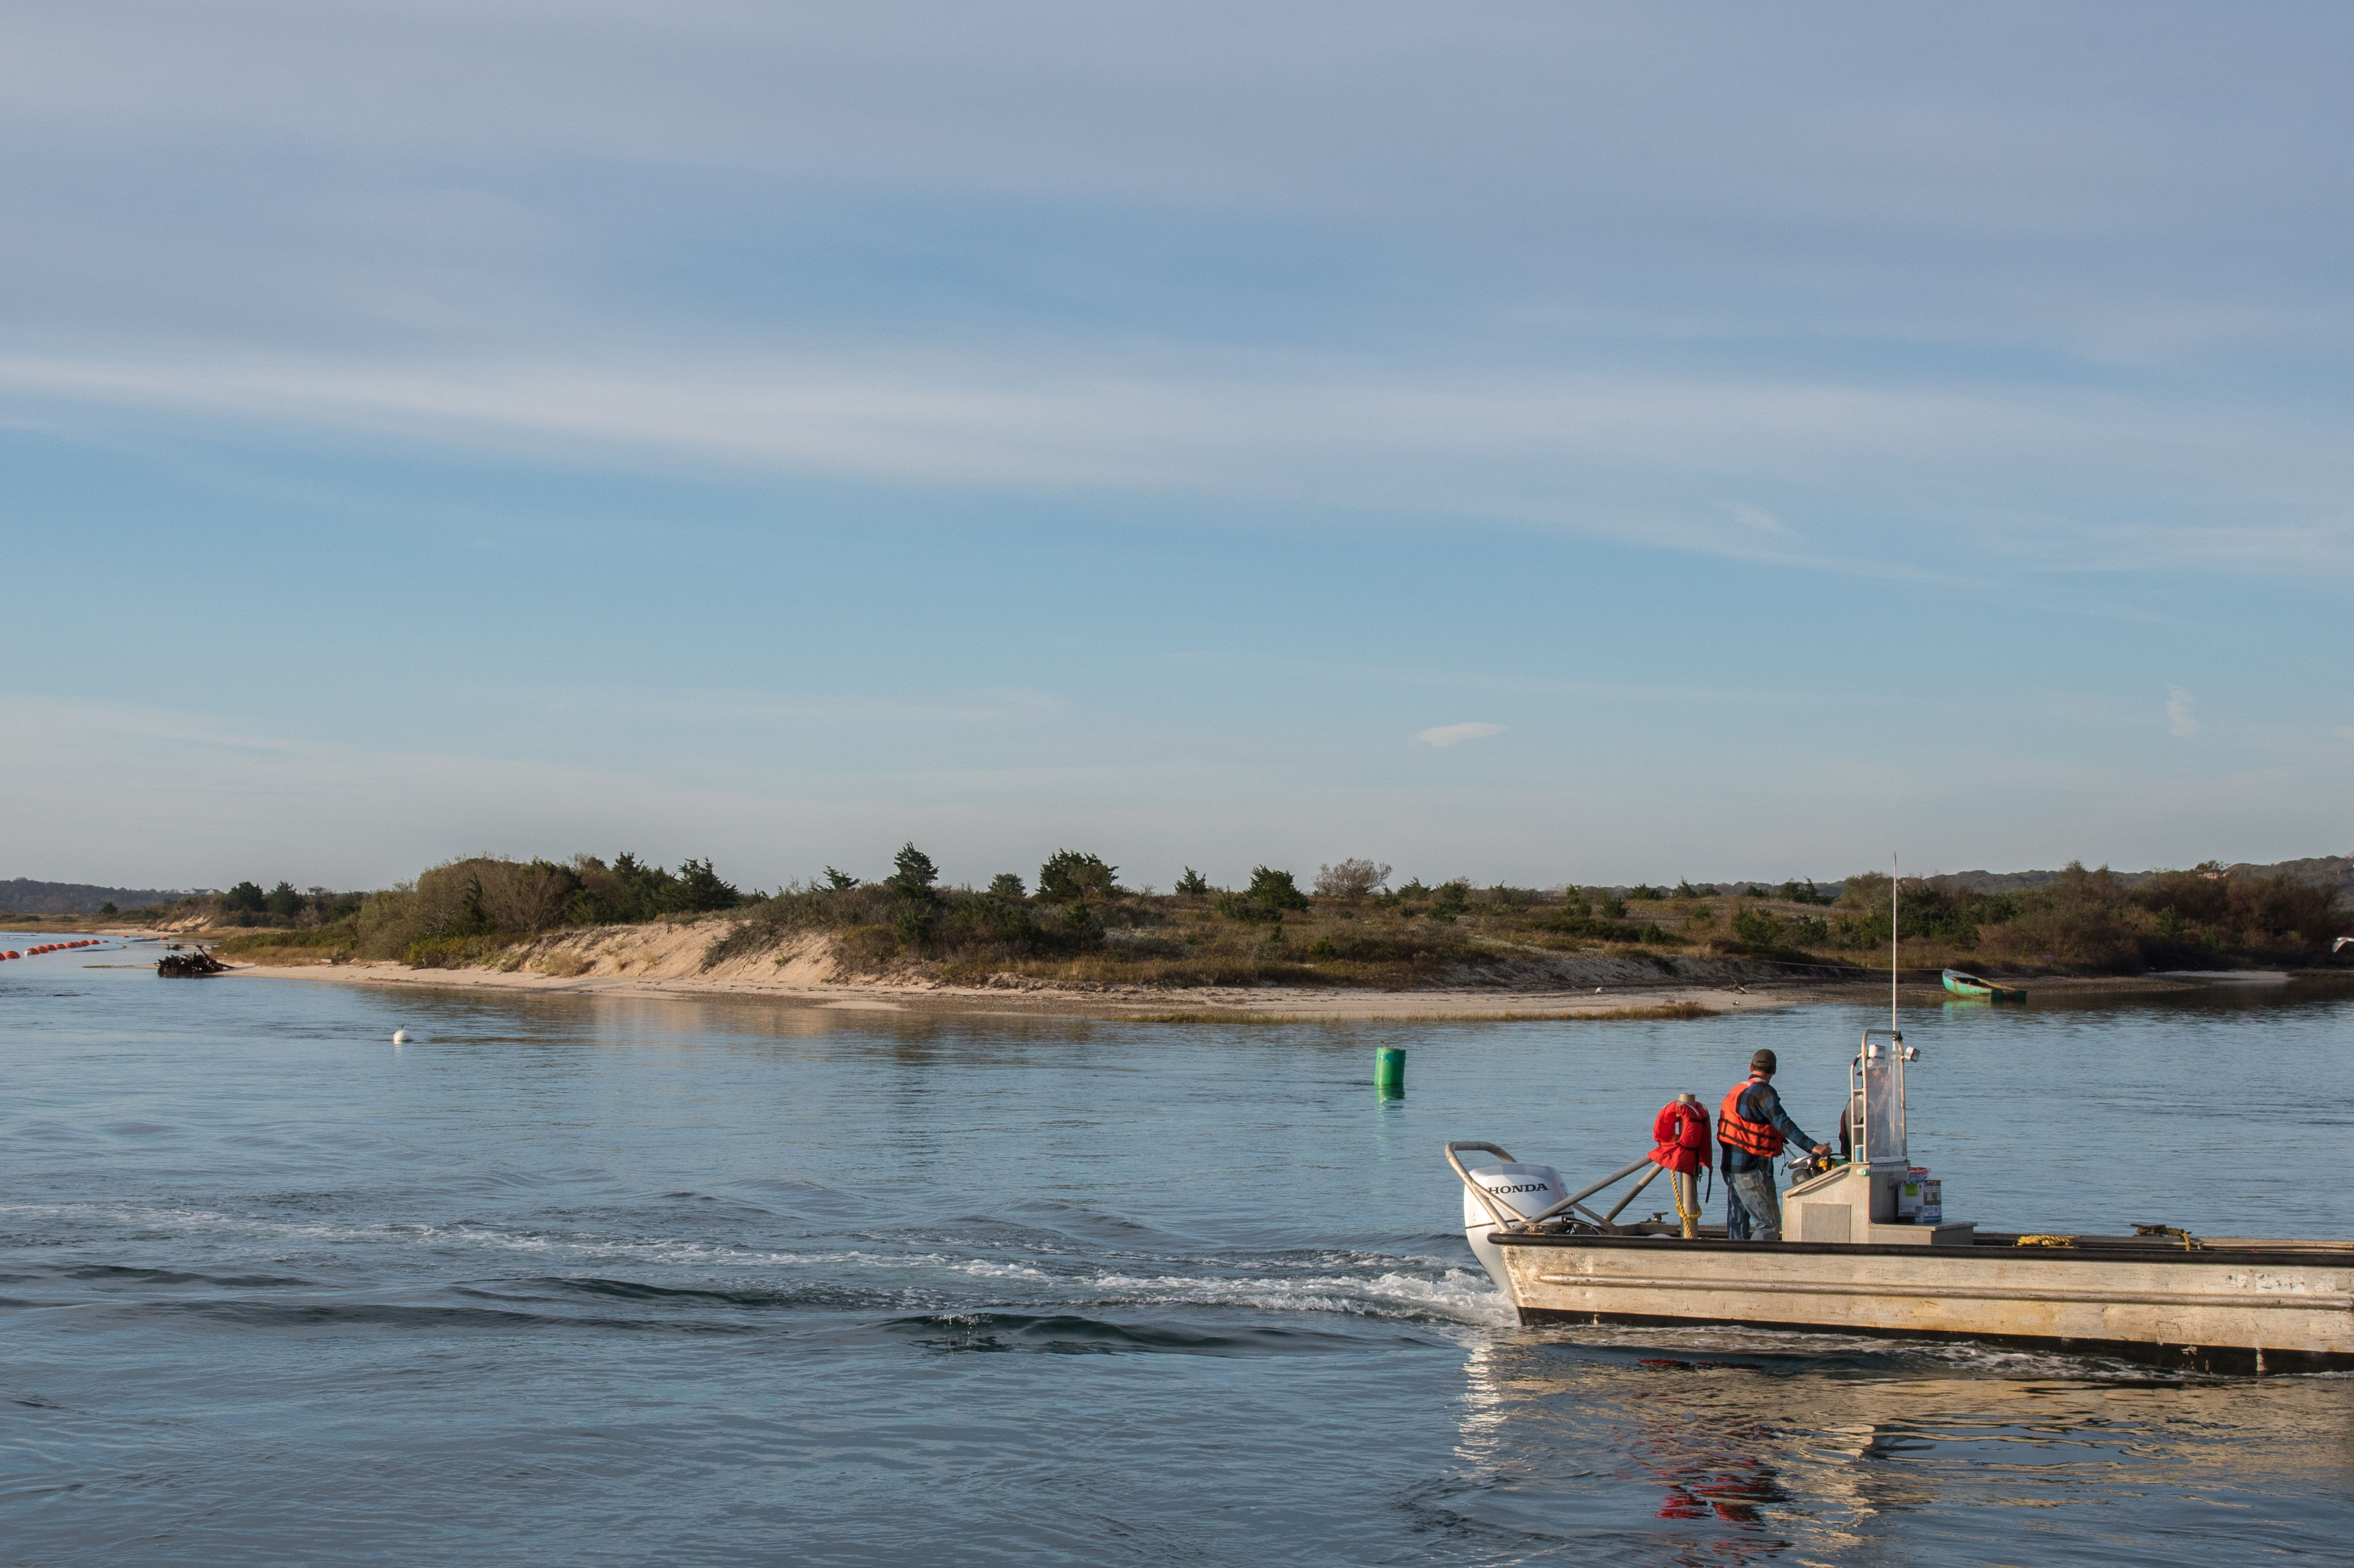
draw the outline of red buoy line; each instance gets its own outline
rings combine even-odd
[[[21,951],[12,949],[0,953],[0,960],[16,959],[48,953],[105,946],[105,938],[87,938],[70,941],[37,945]]]

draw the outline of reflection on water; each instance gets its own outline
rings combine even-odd
[[[1697,1330],[1645,1332],[1589,1330],[1579,1341],[1503,1336],[1470,1348],[1458,1457],[1477,1480],[1447,1499],[1460,1516],[1531,1539],[1607,1546],[1618,1561],[1725,1563],[1790,1555],[1808,1563],[1946,1560],[2208,1562],[2226,1540],[2235,1553],[2339,1554],[2354,1457],[2354,1384],[2340,1376],[2235,1382],[2148,1377],[2126,1368],[1953,1346],[1928,1352],[1839,1338]]]
[[[781,1008],[764,1001],[411,993],[9,964],[0,975],[0,1518],[11,1560],[90,1563],[1308,1563],[2184,1562],[2338,1552],[2354,1463],[2349,1379],[2166,1380],[2080,1360],[1757,1332],[1521,1330],[1467,1252],[1442,1141],[1481,1137],[1577,1175],[1625,1164],[1675,1091],[1720,1095],[1758,1044],[1774,1046],[1797,1118],[1828,1123],[1869,1007],[1655,1024],[1203,1028]],[[2063,1228],[2160,1217],[2203,1232],[2345,1233],[2351,1007],[2231,995],[2188,1002],[1914,1012],[1914,1144],[1961,1217]],[[1407,1097],[1375,1096],[1373,1048],[1405,1044]]]

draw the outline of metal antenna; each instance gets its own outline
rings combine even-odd
[[[1899,864],[1898,855],[1892,852],[1892,963],[1891,984],[1891,1033],[1898,1033],[1898,989]]]

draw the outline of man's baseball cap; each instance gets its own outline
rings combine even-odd
[[[1760,1049],[1754,1053],[1750,1062],[1752,1069],[1771,1073],[1777,1070],[1777,1058],[1771,1049]]]

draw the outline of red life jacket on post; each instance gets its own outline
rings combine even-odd
[[[1701,1105],[1673,1102],[1662,1108],[1655,1118],[1653,1135],[1656,1146],[1649,1159],[1675,1173],[1694,1174],[1703,1169],[1709,1139],[1709,1118]]]
[[[1738,1105],[1743,1096],[1755,1085],[1765,1080],[1753,1076],[1734,1087],[1725,1097],[1719,1114],[1718,1141],[1754,1155],[1768,1159],[1777,1156],[1783,1150],[1785,1139],[1779,1129],[1772,1125],[1747,1120],[1739,1114]]]

